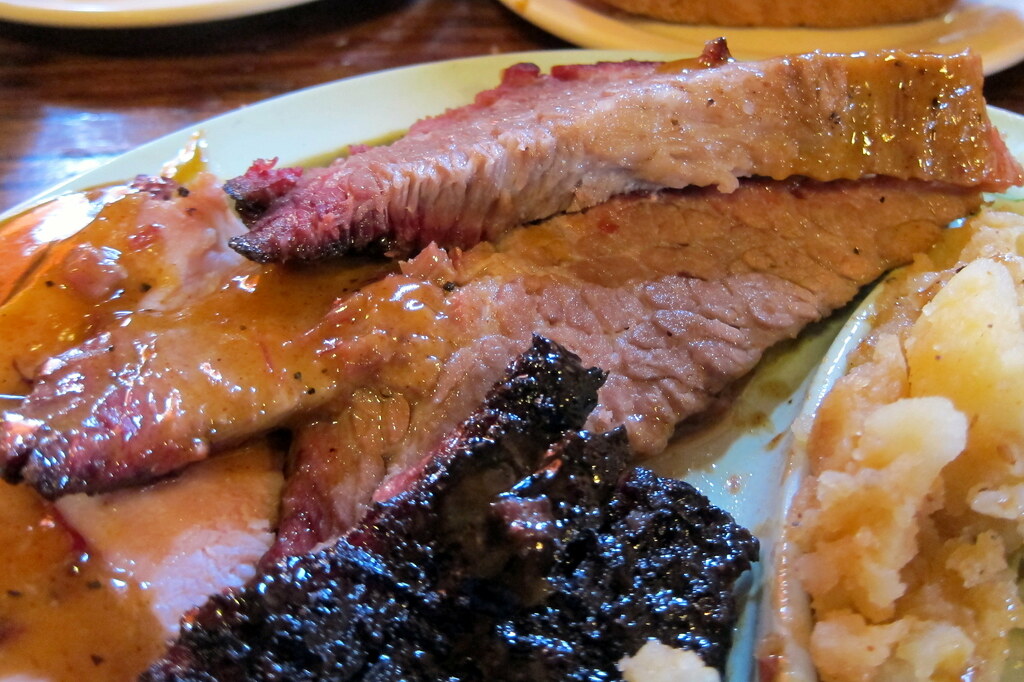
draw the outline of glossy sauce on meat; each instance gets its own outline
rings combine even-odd
[[[48,362],[27,400],[4,414],[7,476],[23,478],[47,495],[109,490],[151,480],[275,427],[298,427],[295,456],[301,476],[293,476],[284,515],[302,529],[345,527],[384,475],[398,470],[469,409],[530,333],[541,331],[613,372],[594,418],[597,429],[625,423],[637,452],[652,453],[664,446],[678,420],[707,406],[711,397],[754,366],[762,350],[848,300],[858,287],[931,242],[940,226],[977,206],[977,193],[921,183],[898,183],[882,179],[860,183],[750,182],[729,196],[708,190],[653,197],[625,197],[593,210],[524,229],[466,253],[429,251],[346,297],[344,292],[374,277],[373,265],[297,273],[277,265],[253,276],[247,262],[223,274],[221,288],[173,311],[145,311]],[[289,285],[301,279],[331,287],[325,292]],[[855,218],[870,205],[872,221]]]
[[[181,605],[181,597],[150,582],[161,574],[216,561],[197,550],[189,555],[190,544],[229,542],[240,548],[233,556],[227,546],[209,572],[239,573],[233,562],[251,567],[270,542],[282,481],[280,455],[258,440],[236,456],[218,457],[213,466],[149,488],[93,498],[73,496],[53,505],[27,486],[0,485],[0,508],[4,509],[0,538],[5,558],[0,564],[0,680],[130,680],[159,654],[179,614],[164,613],[162,602]],[[17,255],[0,265],[0,328],[18,332],[0,334],[0,408],[11,408],[31,386],[27,380],[43,360],[120,321],[131,326],[136,316],[150,316],[172,325],[202,315],[229,328],[259,318],[254,330],[270,345],[298,326],[313,326],[338,294],[381,275],[385,265],[366,261],[347,268],[257,268],[232,254],[218,261],[215,244],[197,258],[194,250],[175,261],[160,233],[190,229],[180,221],[203,211],[205,221],[225,205],[214,185],[190,183],[190,196],[175,195],[173,212],[150,192],[119,186],[63,197],[26,212],[0,227],[0,249]],[[219,531],[219,537],[187,538],[186,526],[202,526]],[[205,265],[206,277],[181,278],[196,263]],[[196,305],[215,289],[221,302],[216,306]],[[213,485],[229,485],[235,496],[214,495]],[[217,530],[217,518],[235,515],[230,524]],[[146,519],[144,526],[132,522],[132,517]]]
[[[65,418],[79,424],[91,419],[104,426],[132,432],[140,428],[137,420],[122,419],[117,410],[124,404],[136,405],[157,427],[132,443],[146,459],[147,480],[180,467],[164,463],[204,459],[209,449],[201,439],[176,437],[187,418],[208,417],[218,442],[230,446],[280,420],[300,397],[315,402],[320,369],[302,338],[295,338],[295,329],[309,329],[329,309],[335,298],[383,275],[389,267],[379,262],[354,262],[345,267],[286,268],[254,266],[226,248],[225,237],[242,229],[210,175],[201,177],[182,192],[176,187],[169,198],[138,191],[107,207],[72,239],[55,246],[49,262],[39,267],[0,311],[4,327],[27,329],[26,336],[10,335],[0,348],[0,365],[12,367],[3,393],[21,395],[30,385],[25,377],[42,373],[62,365],[63,352],[80,345],[70,358],[88,357],[98,371],[90,375],[77,373],[56,389],[56,395],[71,397],[62,409]],[[69,282],[68,253],[116,253],[117,283],[96,294],[108,273],[101,260],[87,258],[89,273],[76,272],[78,285]],[[101,403],[73,399],[90,389],[90,381],[100,381]],[[76,447],[106,447],[101,436],[86,430]],[[271,394],[254,395],[249,386],[273,384]],[[78,492],[56,480],[61,492]]]
[[[283,476],[279,456],[264,443],[258,442],[195,468],[180,477],[145,488],[96,497],[70,496],[55,504],[43,501],[28,487],[0,486],[5,523],[0,528],[0,539],[5,549],[0,571],[0,680],[123,680],[133,679],[162,649],[165,639],[175,634],[180,614],[203,600],[209,592],[242,584],[252,576],[254,563],[269,548]]]
[[[28,488],[5,485],[0,486],[0,505],[4,510],[4,523],[0,525],[0,543],[5,549],[0,569],[0,679],[18,675],[46,679],[86,679],[104,674],[113,679],[129,679],[160,649],[161,637],[145,635],[160,632],[142,592],[127,585],[89,554],[80,537],[65,525],[54,507]],[[11,397],[26,392],[30,367],[60,347],[74,343],[92,320],[109,314],[111,300],[88,302],[74,295],[65,282],[54,279],[63,255],[83,233],[101,235],[111,223],[121,231],[136,214],[138,198],[126,198],[125,188],[75,195],[48,202],[8,221],[0,233],[4,251],[17,256],[5,260],[0,271],[0,326],[20,332],[0,334],[0,394]],[[60,646],[55,646],[54,633],[64,632]],[[111,247],[122,245],[114,238],[106,240]],[[109,197],[122,199],[105,206]]]
[[[32,271],[17,272],[0,302],[3,329],[26,329],[24,335],[4,335],[0,356],[3,395],[23,395],[40,362],[79,346],[74,352],[97,358],[97,376],[113,387],[111,405],[123,397],[167,396],[158,413],[102,413],[130,425],[136,417],[154,416],[159,428],[138,449],[146,457],[168,443],[181,442],[183,449],[166,461],[150,457],[138,478],[115,476],[122,463],[114,456],[110,472],[91,481],[98,492],[164,474],[271,428],[304,424],[329,430],[344,419],[368,446],[362,450],[365,478],[352,479],[351,471],[331,460],[338,452],[325,449],[321,473],[344,475],[365,499],[385,473],[385,460],[365,454],[386,451],[410,432],[410,406],[425,397],[443,402],[449,394],[468,404],[463,383],[437,381],[445,362],[471,341],[481,340],[447,367],[451,376],[465,368],[485,373],[507,362],[507,344],[530,332],[516,316],[523,308],[505,306],[497,334],[481,335],[458,323],[458,318],[493,321],[486,289],[493,279],[498,294],[505,277],[529,296],[507,299],[536,301],[544,281],[566,281],[564,311],[615,308],[615,301],[588,299],[586,307],[570,306],[572,291],[643,285],[645,277],[677,278],[699,288],[701,258],[687,260],[687,269],[676,268],[671,253],[690,244],[674,244],[645,260],[624,258],[620,249],[574,262],[568,247],[564,263],[553,263],[543,230],[508,237],[525,256],[523,265],[488,257],[453,254],[454,264],[418,262],[402,274],[384,264],[365,261],[299,271],[280,266],[259,267],[224,251],[195,212],[220,215],[216,201],[204,210],[202,185],[142,182],[123,198],[104,207],[94,221],[51,249],[27,243],[28,253],[48,253]],[[0,615],[0,664],[23,668],[11,673],[61,676],[52,632],[75,632],[85,648],[93,648],[91,637],[107,646],[141,650],[113,654],[129,671],[152,656],[144,650],[160,629],[141,584],[127,584],[115,598],[124,615],[84,591],[124,577],[107,573],[95,555],[84,567],[90,581],[63,581],[66,598],[52,600],[55,573],[83,551],[81,533],[41,533],[54,541],[46,557],[30,542],[12,580],[21,610]],[[838,269],[842,293],[819,304],[805,300],[799,320],[777,320],[771,307],[753,307],[755,321],[783,338],[846,298],[882,265],[902,260],[946,220],[934,219],[907,229],[909,241],[868,268],[849,254],[811,272]],[[785,281],[787,291],[817,290],[816,283],[776,275],[771,251],[760,251],[731,260],[738,266]],[[28,525],[46,529],[51,508],[29,493],[4,487],[0,495],[28,495]],[[55,419],[82,425],[97,414],[97,404],[72,400]],[[64,679],[95,679],[97,662],[64,644],[76,667]],[[424,422],[457,419],[449,403],[428,405],[420,417]],[[667,437],[681,410],[662,416],[657,406],[650,411],[665,429],[647,440],[655,444]],[[163,239],[172,216],[184,217],[180,229],[197,228],[187,238]],[[30,637],[38,637],[42,661],[22,660],[7,651],[29,652]],[[71,492],[58,477],[39,486],[48,495]],[[944,197],[955,206],[954,216],[975,203],[974,196]],[[54,390],[74,397],[85,378],[60,383]],[[40,309],[54,312],[38,333],[30,329]],[[594,219],[610,236],[620,232],[616,221]],[[634,352],[632,365],[645,371],[655,365]],[[547,321],[572,332],[575,316]],[[36,615],[57,623],[41,630],[29,625]],[[5,528],[11,542],[35,535]],[[223,235],[242,228],[213,219]],[[409,440],[428,439],[433,430],[412,431]],[[675,320],[667,320],[660,336],[673,337]],[[756,361],[756,352],[741,357],[743,367]],[[83,442],[101,437],[101,432],[85,432]],[[638,348],[651,339],[631,335]],[[336,305],[336,298],[357,290],[357,294]],[[118,679],[119,673],[105,671],[100,679]],[[560,304],[536,308],[546,315]],[[625,211],[640,210],[627,198]],[[622,422],[609,410],[602,418]],[[118,632],[104,632],[107,623],[115,624]],[[188,431],[198,421],[206,431]],[[46,364],[70,362],[72,355]]]

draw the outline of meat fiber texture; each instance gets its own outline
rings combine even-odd
[[[650,639],[699,653],[707,664],[722,669],[736,615],[732,585],[757,557],[758,541],[686,484],[628,467],[629,453],[622,430],[599,435],[576,431],[596,403],[602,372],[583,369],[577,357],[538,337],[472,415],[452,432],[400,492],[373,507],[356,528],[330,547],[273,565],[243,590],[217,596],[183,621],[181,637],[143,679],[148,680],[485,680],[620,680],[616,662],[635,653]]]
[[[298,546],[306,548],[352,525],[384,477],[406,468],[417,455],[432,448],[440,434],[466,417],[533,332],[543,333],[613,373],[589,424],[599,431],[624,423],[637,453],[650,454],[663,448],[680,420],[705,408],[729,384],[753,368],[766,348],[848,301],[860,287],[929,245],[946,223],[973,210],[981,200],[976,193],[941,186],[880,180],[855,183],[750,182],[732,195],[704,189],[653,197],[625,197],[594,209],[523,229],[462,254],[429,250],[394,273],[340,300],[305,332],[289,331],[289,342],[274,345],[209,322],[209,314],[166,319],[141,317],[51,361],[21,406],[4,414],[0,437],[7,476],[26,480],[49,496],[117,488],[181,468],[247,436],[282,426],[293,427],[296,467],[290,482],[281,535],[312,533]],[[288,306],[255,306],[258,319],[244,319],[249,331],[290,320]]]
[[[697,185],[733,192],[741,177],[759,176],[782,179],[797,175],[825,181],[875,175],[942,182],[985,190],[1001,190],[1020,181],[1020,172],[986,115],[979,58],[890,52],[851,55],[809,54],[748,63],[730,61],[722,44],[711,43],[702,59],[668,64],[631,62],[556,67],[546,76],[530,63],[510,67],[498,88],[479,94],[473,104],[415,123],[404,138],[388,146],[366,148],[321,169],[273,169],[273,162],[257,161],[246,174],[225,184],[252,230],[230,242],[241,253],[257,261],[309,260],[367,249],[409,255],[430,244],[466,248],[525,223],[594,206],[617,194]]]
[[[209,594],[231,587],[239,587],[254,576],[254,567],[272,543],[283,480],[279,458],[267,444],[259,439],[238,450],[190,469],[178,477],[145,487],[95,496],[75,495],[62,498],[56,505],[61,518],[81,539],[90,554],[96,554],[119,580],[141,586],[151,605],[151,611],[165,631],[151,637],[157,642],[176,635],[181,613],[204,602]],[[140,519],[145,519],[145,528],[140,528]],[[71,621],[71,627],[85,624]]]
[[[662,451],[682,419],[705,410],[729,385],[753,369],[765,350],[852,299],[858,288],[932,243],[944,222],[978,204],[967,194],[952,196],[940,188],[880,181],[865,183],[751,183],[729,196],[705,189],[676,196],[619,199],[583,214],[558,218],[454,257],[431,249],[404,265],[402,272],[352,297],[328,316],[319,335],[331,339],[322,354],[333,365],[360,369],[349,374],[350,388],[326,417],[318,415],[295,430],[292,453],[297,465],[287,485],[278,552],[305,550],[354,524],[379,481],[408,467],[411,459],[434,444],[439,433],[465,416],[533,332],[545,334],[611,373],[587,427],[600,432],[624,424],[636,453],[644,457]]]

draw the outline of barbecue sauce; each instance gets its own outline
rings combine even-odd
[[[275,266],[260,268],[243,261],[222,276],[216,310],[209,309],[199,296],[194,304],[175,302],[174,294],[191,283],[178,281],[182,271],[167,267],[162,233],[176,226],[145,220],[161,187],[115,186],[58,198],[21,214],[0,227],[0,252],[15,255],[0,264],[0,410],[12,408],[31,388],[30,380],[41,363],[112,325],[131,324],[138,315],[180,322],[216,315],[215,333],[229,327],[248,329],[269,347],[280,346],[324,315],[336,298],[388,273],[388,264],[366,260],[300,269]],[[164,649],[166,632],[154,614],[153,600],[145,583],[128,579],[94,551],[66,518],[27,487],[0,483],[0,506],[4,511],[0,534],[5,559],[0,564],[0,679],[130,681]],[[251,462],[232,464],[236,471],[255,467],[262,477],[269,461],[263,448],[259,457],[243,453]],[[189,187],[168,181],[169,201],[189,202]],[[160,533],[148,519],[139,523],[132,533]],[[186,163],[188,181],[203,182],[201,169]],[[266,518],[276,514],[276,507],[254,504]],[[184,216],[206,209],[197,204],[193,211],[185,206]],[[89,270],[76,282],[76,271]],[[201,191],[191,198],[201,202]],[[279,500],[279,489],[269,498]]]
[[[127,585],[105,568],[102,562],[90,556],[78,537],[61,520],[51,505],[45,503],[29,488],[0,484],[0,505],[4,510],[4,523],[0,525],[0,543],[4,548],[4,558],[0,565],[0,680],[20,674],[34,680],[131,680],[162,648],[161,630],[150,611],[147,596],[134,585]]]

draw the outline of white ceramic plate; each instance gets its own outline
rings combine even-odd
[[[205,138],[210,170],[223,178],[241,174],[255,157],[279,157],[283,164],[302,162],[356,142],[377,139],[408,127],[415,120],[470,101],[476,92],[496,85],[502,68],[519,61],[532,61],[544,68],[561,63],[664,57],[655,53],[574,50],[490,56],[415,66],[349,79],[301,91],[235,111],[152,142],[65,183],[8,212],[8,216],[40,200],[64,193],[119,181],[144,173],[155,173],[199,132]],[[765,540],[771,531],[789,448],[789,426],[801,408],[813,375],[843,324],[846,315],[840,314],[821,324],[812,326],[797,340],[771,350],[724,418],[694,436],[676,442],[650,464],[660,473],[685,478]],[[752,587],[730,661],[730,681],[749,682],[756,678],[753,665],[754,633],[761,577],[758,568],[752,576]],[[1012,149],[1024,153],[1024,117],[994,110],[999,125],[1010,137]]]
[[[149,2],[144,0],[0,0],[0,19],[48,26],[86,28],[143,27],[192,23],[239,17],[304,4],[314,0],[153,0]]]
[[[986,74],[995,73],[1024,59],[1024,0],[961,0],[954,9],[943,17],[914,23],[854,29],[768,29],[678,25],[630,15],[595,0],[499,0],[530,22],[574,44],[587,48],[656,50],[671,52],[699,53],[706,40],[725,35],[734,56],[741,59],[755,59],[822,49],[839,52],[850,52],[894,48],[922,50],[948,54],[971,48],[981,53]]]

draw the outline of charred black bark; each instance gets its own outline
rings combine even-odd
[[[757,556],[757,541],[687,484],[630,468],[628,444],[623,429],[597,435],[577,431],[593,408],[604,373],[581,368],[578,358],[546,340],[536,338],[532,350],[515,361],[479,411],[461,425],[392,498],[376,504],[356,528],[328,548],[273,565],[245,589],[214,597],[183,622],[181,637],[143,680],[595,680],[619,678],[615,663],[651,638],[699,652],[710,665],[722,667],[734,618],[733,583]]]

